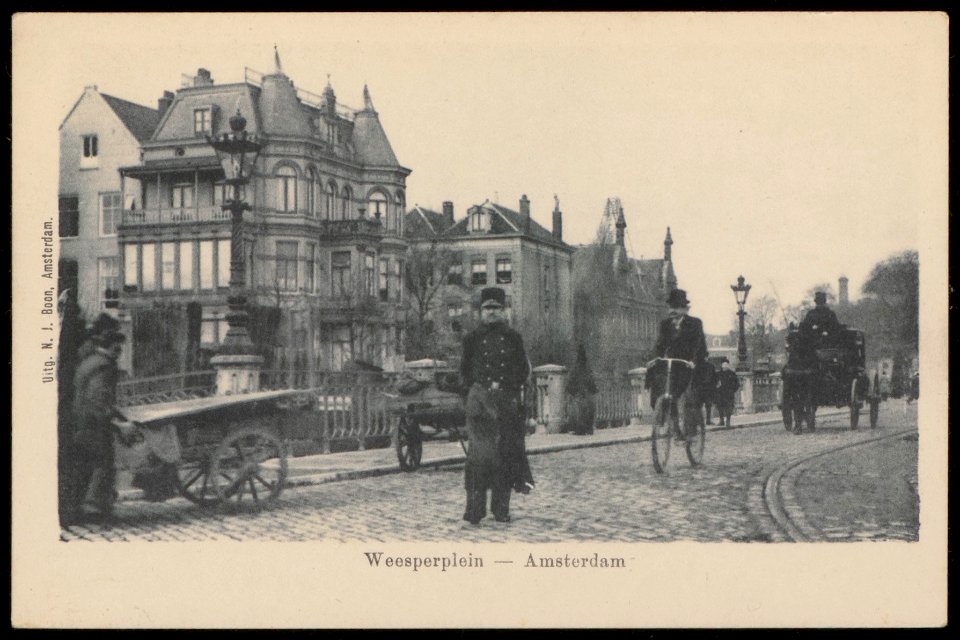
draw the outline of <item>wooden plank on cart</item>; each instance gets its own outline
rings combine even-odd
[[[258,402],[269,401],[298,396],[304,394],[304,390],[289,389],[283,390],[265,391],[234,395],[218,396],[183,400],[156,404],[127,407],[122,410],[127,419],[143,424],[158,423],[170,420],[174,420]]]

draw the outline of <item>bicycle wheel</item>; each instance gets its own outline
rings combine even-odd
[[[670,452],[671,443],[674,433],[674,423],[678,423],[678,418],[671,409],[672,405],[666,397],[660,397],[657,401],[654,413],[654,422],[651,437],[651,447],[653,464],[656,471],[661,474],[665,471]]]
[[[695,411],[696,419],[694,426],[685,425],[686,432],[685,437],[685,448],[687,457],[691,466],[697,466],[701,464],[703,457],[705,445],[705,424],[702,412],[698,407]]]

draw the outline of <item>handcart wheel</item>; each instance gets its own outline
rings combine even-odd
[[[213,506],[220,503],[221,499],[209,477],[210,460],[207,456],[200,460],[183,463],[177,468],[180,480],[180,494],[195,504],[205,507]]]
[[[419,427],[416,423],[408,421],[406,417],[401,417],[398,425],[397,442],[396,447],[397,455],[401,470],[406,471],[413,471],[420,467],[422,455],[422,439]]]
[[[257,505],[274,499],[280,494],[287,475],[287,461],[285,447],[280,438],[272,432],[256,427],[246,427],[230,433],[218,447],[212,456],[210,464],[210,478],[220,500],[233,500],[240,505],[245,497],[249,497]]]

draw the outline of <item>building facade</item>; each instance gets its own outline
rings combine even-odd
[[[667,314],[666,297],[677,285],[672,258],[672,238],[668,227],[664,243],[663,259],[635,259],[629,256],[625,243],[626,221],[618,198],[609,198],[594,243],[579,247],[573,255],[573,288],[575,327],[575,342],[583,344],[593,371],[605,374],[623,374],[633,368],[641,366],[651,357],[656,341],[660,323]]]
[[[439,273],[436,292],[432,297],[428,314],[432,327],[439,336],[451,338],[445,341],[451,351],[459,347],[459,335],[478,323],[480,291],[485,287],[496,286],[505,289],[507,315],[511,325],[523,334],[529,356],[535,365],[570,357],[573,333],[573,301],[571,287],[572,247],[562,240],[562,214],[557,200],[552,215],[552,230],[547,230],[532,218],[529,199],[524,194],[519,201],[519,211],[489,201],[469,207],[466,216],[456,221],[452,202],[445,202],[441,213],[417,206],[406,213],[406,235],[412,254],[439,249],[443,256],[443,273]]]
[[[352,109],[339,104],[329,81],[321,96],[298,89],[282,70],[278,55],[274,72],[266,75],[248,70],[243,83],[216,84],[208,71],[200,68],[190,84],[169,95],[170,103],[151,138],[143,143],[143,161],[121,168],[124,207],[118,233],[122,252],[122,306],[134,314],[140,309],[192,307],[200,325],[187,331],[188,352],[213,353],[226,334],[231,235],[230,214],[221,209],[226,197],[223,171],[207,138],[229,130],[228,119],[239,111],[246,119],[248,133],[256,135],[263,145],[243,197],[252,208],[244,214],[243,237],[248,303],[251,307],[251,333],[267,359],[266,368],[335,371],[358,359],[390,370],[403,360],[403,299],[405,179],[411,171],[399,165],[365,86],[362,109]],[[182,355],[186,366],[196,353]]]
[[[102,311],[116,315],[119,305],[121,265],[118,236],[123,204],[119,167],[140,163],[140,146],[151,136],[159,121],[159,110],[135,104],[100,92],[96,86],[88,86],[59,126],[59,182],[58,189],[60,256],[58,267],[60,292],[74,296],[86,320],[91,321]]]

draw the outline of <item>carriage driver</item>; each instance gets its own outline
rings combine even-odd
[[[706,359],[707,351],[705,337],[701,320],[688,314],[690,304],[683,289],[675,289],[670,292],[666,301],[669,308],[669,316],[661,322],[654,355],[658,357],[677,358],[693,362],[695,366],[693,377],[686,394],[684,425],[694,424],[701,403],[700,399],[705,377],[706,367],[710,366]],[[657,382],[653,381],[651,387],[651,400],[655,401],[663,389],[657,389]]]
[[[814,296],[815,307],[807,313],[800,325],[800,333],[816,347],[835,347],[839,339],[841,325],[834,311],[829,308],[826,303],[826,293],[822,291],[817,291]]]

